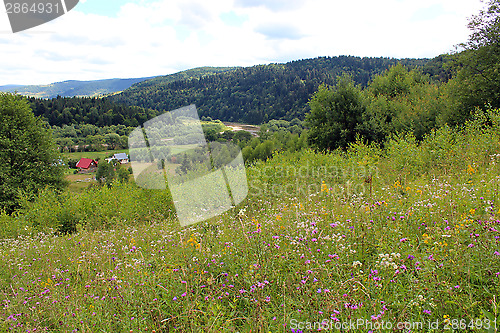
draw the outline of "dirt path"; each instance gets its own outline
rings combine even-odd
[[[234,131],[238,131],[242,130],[250,132],[253,136],[258,136],[257,132],[258,133],[260,129],[260,127],[259,126],[244,124],[229,122],[223,122],[224,125],[231,128]]]

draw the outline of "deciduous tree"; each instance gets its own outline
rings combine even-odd
[[[22,96],[5,93],[0,93],[0,208],[10,213],[20,206],[21,197],[32,199],[40,190],[49,187],[61,190],[64,186],[62,163],[58,154],[49,129],[41,119],[35,117],[26,100]]]
[[[363,101],[362,91],[360,87],[356,86],[351,78],[344,76],[339,78],[335,87],[331,88],[322,85],[309,101],[309,105],[311,109],[310,113],[306,115],[306,124],[310,129],[308,139],[311,145],[323,150],[331,150],[339,148],[346,148],[349,143],[355,141],[365,108]]]

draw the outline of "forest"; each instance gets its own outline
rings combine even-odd
[[[265,123],[273,119],[284,119],[289,121],[295,118],[303,119],[308,109],[308,100],[321,84],[334,84],[337,77],[344,73],[350,74],[356,83],[366,86],[375,75],[381,74],[391,66],[401,63],[411,69],[421,68],[435,78],[442,74],[441,58],[431,59],[407,59],[342,57],[326,57],[294,61],[289,63],[265,65],[243,68],[201,68],[163,77],[159,77],[136,84],[122,93],[104,98],[59,97],[51,99],[29,98],[35,115],[44,117],[52,126],[59,126],[84,123],[99,126],[123,125],[134,127],[164,112],[192,104],[197,105],[200,115],[223,121],[232,121],[256,124]]]
[[[122,93],[109,97],[110,101],[152,109],[166,111],[176,109],[185,105],[196,104],[201,115],[221,120],[255,124],[261,124],[273,119],[284,119],[303,118],[308,109],[307,102],[320,84],[333,84],[338,76],[344,73],[350,74],[355,82],[366,86],[373,76],[382,73],[394,64],[401,63],[411,68],[424,66],[428,60],[418,59],[363,58],[348,56],[322,57],[295,61],[283,64],[274,64],[240,68],[233,71],[191,79],[180,80],[168,83],[159,82],[153,85],[148,84],[148,81],[137,84]]]

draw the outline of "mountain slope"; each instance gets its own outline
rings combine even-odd
[[[337,76],[347,72],[358,84],[365,85],[377,74],[381,73],[399,62],[411,68],[424,66],[429,59],[363,58],[348,56],[324,57],[295,61],[284,64],[274,64],[240,68],[217,74],[179,80],[172,82],[161,78],[157,78],[139,83],[120,93],[109,97],[110,101],[162,111],[167,111],[195,103],[201,115],[222,120],[258,124],[273,119],[285,119],[302,118],[308,110],[307,102],[322,83],[333,85]]]
[[[94,96],[105,95],[125,90],[134,84],[152,78],[148,77],[146,78],[120,79],[110,79],[90,81],[83,81],[71,80],[43,85],[11,86],[4,86],[0,87],[0,91],[13,92],[17,91],[20,95],[44,98],[53,98],[59,96],[63,97],[84,96],[90,97]]]
[[[94,97],[112,94],[125,90],[136,84],[147,81],[146,84],[138,87],[146,87],[161,83],[170,83],[175,81],[201,77],[212,74],[235,70],[231,67],[202,67],[183,71],[169,75],[154,77],[149,77],[125,79],[112,79],[85,81],[71,80],[44,85],[14,85],[0,86],[0,91],[11,92],[17,91],[20,95],[42,98],[54,98],[58,96],[65,97]]]

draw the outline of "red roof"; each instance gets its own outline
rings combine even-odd
[[[87,169],[92,166],[97,166],[97,162],[95,160],[86,158],[81,158],[79,162],[76,165],[77,168],[80,168]]]

